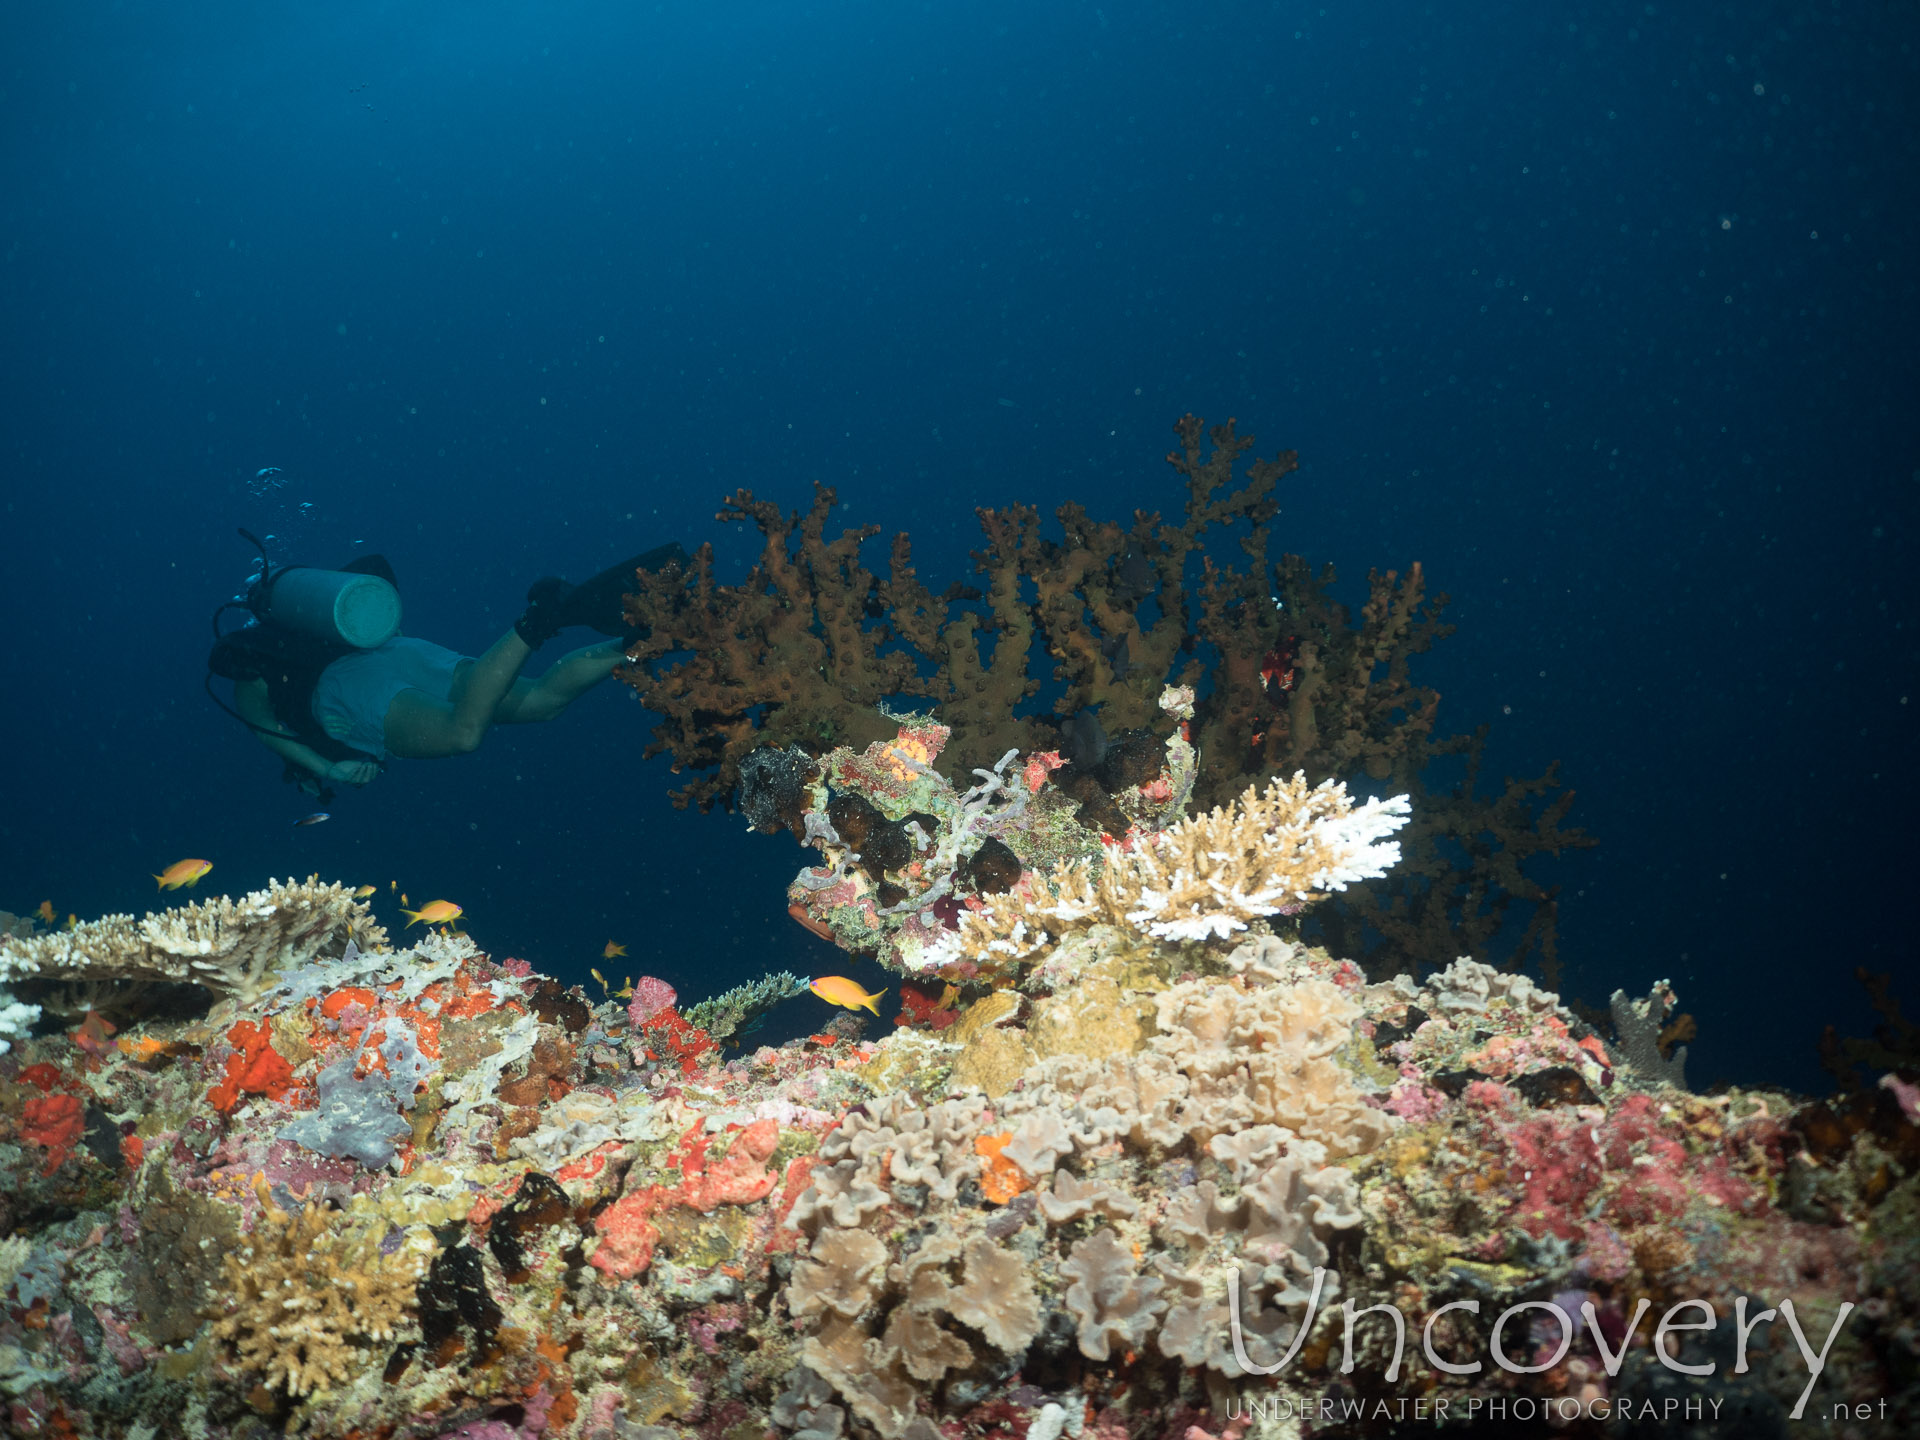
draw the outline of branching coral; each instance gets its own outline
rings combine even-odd
[[[712,770],[675,796],[705,808],[731,797],[747,754],[766,745],[863,746],[890,733],[877,707],[893,696],[932,702],[955,737],[951,758],[964,770],[985,765],[1009,749],[1043,751],[1059,741],[1059,722],[1097,704],[1109,733],[1155,723],[1160,692],[1177,667],[1198,676],[1196,619],[1188,571],[1212,535],[1242,522],[1253,526],[1242,547],[1262,555],[1277,482],[1298,464],[1292,452],[1253,465],[1238,484],[1230,461],[1252,442],[1230,441],[1225,465],[1198,461],[1199,422],[1189,417],[1181,426],[1185,449],[1168,457],[1189,481],[1183,523],[1163,524],[1157,514],[1138,512],[1131,527],[1092,521],[1076,503],[1057,509],[1063,540],[1046,539],[1032,507],[976,511],[987,545],[972,556],[984,587],[953,586],[936,595],[919,580],[906,534],[894,537],[885,581],[859,563],[860,547],[878,528],[846,529],[836,541],[824,538],[837,494],[821,486],[804,517],[740,490],[717,513],[722,522],[751,521],[764,536],[761,558],[738,586],[715,582],[711,546],[700,547],[689,564],[638,576],[641,589],[628,599],[628,619],[651,633],[631,648],[624,677],[663,721],[647,753],[670,752],[677,770]],[[1045,716],[1020,714],[1040,685],[1029,669],[1035,643],[1051,656],[1064,689]]]
[[[755,751],[791,756],[883,742],[893,727],[880,707],[902,699],[930,703],[951,739],[943,762],[965,775],[1011,752],[1073,758],[1058,780],[1092,830],[1120,834],[1129,819],[1108,800],[1143,779],[1130,762],[1143,753],[1150,773],[1166,726],[1157,698],[1169,682],[1204,692],[1186,729],[1200,760],[1192,794],[1200,806],[1221,805],[1264,776],[1304,772],[1310,782],[1366,776],[1412,794],[1416,821],[1402,838],[1410,862],[1386,884],[1342,896],[1313,917],[1330,944],[1386,973],[1443,966],[1464,948],[1480,955],[1509,940],[1513,965],[1535,955],[1553,977],[1555,894],[1526,871],[1534,856],[1592,843],[1564,823],[1570,801],[1552,771],[1485,797],[1475,790],[1486,732],[1435,738],[1439,693],[1412,680],[1410,661],[1451,631],[1419,565],[1372,575],[1357,617],[1330,595],[1336,576],[1293,555],[1267,560],[1278,482],[1297,467],[1293,452],[1242,464],[1252,440],[1184,416],[1169,461],[1187,487],[1179,524],[1142,510],[1126,525],[1093,519],[1076,503],[1058,507],[1054,539],[1031,506],[977,511],[986,544],[972,556],[979,584],[934,591],[919,579],[906,535],[895,537],[885,578],[860,564],[872,526],[825,538],[835,492],[822,487],[804,516],[739,491],[718,518],[755,524],[764,539],[760,560],[738,586],[718,583],[709,546],[684,565],[641,574],[628,619],[648,631],[621,674],[661,718],[647,754],[671,753],[676,772],[692,772],[676,803],[730,804]],[[1465,776],[1450,785],[1427,767],[1464,758]],[[1050,705],[1032,705],[1051,661]],[[1518,936],[1502,934],[1514,913],[1527,916]]]
[[[1013,962],[1038,963],[1066,933],[1101,925],[1132,927],[1158,939],[1180,941],[1226,938],[1259,918],[1298,909],[1354,882],[1383,874],[1399,860],[1399,846],[1384,838],[1405,823],[1406,797],[1370,799],[1355,807],[1342,784],[1328,781],[1312,787],[1299,773],[1290,781],[1274,780],[1262,794],[1250,787],[1235,803],[1179,822],[1129,848],[1110,843],[1099,866],[1089,861],[1063,862],[1050,873],[959,917],[958,929],[908,962],[931,969],[968,959],[988,972],[1004,970]]]
[[[346,1384],[384,1359],[415,1311],[416,1290],[427,1269],[425,1258],[404,1247],[390,1256],[382,1253],[376,1238],[347,1229],[324,1205],[314,1204],[291,1216],[273,1211],[224,1263],[222,1294],[210,1332],[237,1370],[258,1375],[269,1389],[280,1388],[297,1398]]]
[[[717,996],[689,1007],[685,1013],[687,1023],[717,1041],[737,1041],[758,1028],[767,1014],[785,1000],[807,992],[809,981],[783,970],[731,989]]]
[[[364,951],[385,947],[386,935],[347,886],[309,881],[276,883],[235,900],[223,896],[135,919],[130,915],[111,915],[46,935],[0,940],[0,981],[25,977],[56,981],[104,979],[198,984],[220,997],[251,1003],[271,989],[277,977],[299,969],[317,958],[339,956],[351,941]]]

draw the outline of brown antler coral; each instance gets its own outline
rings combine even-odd
[[[1367,775],[1413,795],[1415,821],[1403,837],[1408,862],[1384,886],[1353,892],[1315,916],[1349,951],[1388,971],[1444,964],[1466,949],[1484,954],[1518,900],[1533,908],[1514,959],[1536,952],[1553,966],[1553,893],[1522,872],[1532,855],[1593,843],[1562,824],[1570,800],[1553,775],[1509,783],[1495,800],[1474,793],[1483,735],[1434,738],[1439,693],[1412,681],[1409,661],[1451,631],[1419,565],[1372,575],[1357,618],[1330,596],[1336,575],[1289,554],[1267,562],[1277,483],[1298,466],[1293,451],[1241,465],[1252,439],[1184,416],[1169,461],[1187,485],[1179,523],[1139,510],[1128,524],[1093,519],[1075,502],[1057,507],[1058,540],[1043,534],[1040,513],[1028,505],[977,511],[986,545],[972,554],[980,585],[934,592],[919,578],[906,534],[895,536],[885,579],[863,567],[859,552],[874,526],[825,537],[836,493],[821,486],[804,516],[738,491],[717,518],[756,524],[765,541],[759,561],[738,586],[716,584],[710,545],[684,566],[641,575],[627,618],[647,631],[621,675],[662,719],[646,754],[669,753],[676,772],[692,772],[676,803],[730,804],[748,754],[767,746],[859,750],[895,734],[888,703],[930,704],[950,736],[940,763],[957,776],[993,765],[1009,752],[1069,751],[1075,762],[1058,779],[1090,830],[1121,834],[1129,817],[1113,798],[1154,774],[1169,722],[1157,703],[1167,683],[1200,692],[1188,730],[1200,763],[1191,799],[1200,808],[1222,805],[1267,777],[1304,772],[1310,783]],[[1418,778],[1433,759],[1465,755],[1466,779],[1452,790],[1429,795]],[[1052,703],[1040,708],[1038,648],[1052,659]],[[1233,564],[1221,532],[1229,533],[1249,563]]]

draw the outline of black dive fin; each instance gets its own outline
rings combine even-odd
[[[656,570],[669,563],[685,563],[688,557],[679,542],[672,542],[616,564],[576,586],[563,602],[561,614],[563,624],[586,626],[608,636],[624,636],[630,633],[623,616],[623,596],[636,590],[635,573],[638,569]]]

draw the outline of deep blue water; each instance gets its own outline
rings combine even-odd
[[[1493,778],[1561,759],[1580,823],[1604,842],[1555,864],[1568,989],[1594,1000],[1668,976],[1702,1024],[1689,1074],[1825,1087],[1812,1050],[1821,1023],[1869,1028],[1853,966],[1912,971],[1916,676],[1916,15],[1912,3],[1641,5],[376,4],[64,3],[9,12],[0,81],[0,395],[6,418],[0,656],[9,775],[0,812],[0,907],[94,914],[155,903],[150,873],[187,854],[212,859],[219,890],[307,872],[459,900],[480,943],[578,981],[610,938],[692,998],[772,968],[848,969],[782,914],[797,848],[667,804],[664,762],[641,763],[646,714],[609,684],[553,725],[498,731],[471,757],[399,764],[313,829],[277,762],[201,694],[209,611],[247,576],[246,524],[285,558],[326,565],[378,549],[398,568],[410,631],[473,652],[499,636],[536,575],[585,573],[666,539],[715,539],[730,579],[752,552],[712,511],[737,485],[802,506],[815,479],[838,485],[849,521],[911,528],[925,577],[963,579],[974,505],[1079,500],[1103,516],[1181,502],[1163,456],[1180,413],[1237,418],[1265,452],[1299,449],[1276,539],[1347,577],[1420,559],[1460,627],[1418,674],[1444,691],[1443,729],[1494,722]],[[288,484],[255,497],[246,480],[271,464]],[[818,1024],[810,997],[770,1028]]]

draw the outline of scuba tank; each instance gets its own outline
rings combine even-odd
[[[296,566],[264,573],[249,606],[260,619],[323,640],[335,640],[360,649],[376,648],[399,631],[402,604],[396,586],[377,574]]]
[[[244,528],[238,532],[260,551],[259,568],[243,593],[214,611],[215,638],[223,638],[219,620],[227,610],[244,609],[259,624],[275,626],[338,651],[377,648],[400,630],[401,602],[391,567],[379,554],[359,557],[337,571],[303,566],[273,567],[260,540]]]

